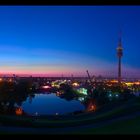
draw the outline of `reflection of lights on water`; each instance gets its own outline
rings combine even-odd
[[[64,94],[64,91],[60,90],[62,91],[57,91],[56,94],[56,96],[61,96],[59,95]]]
[[[59,96],[60,94],[61,93],[57,91],[56,94],[56,96]]]

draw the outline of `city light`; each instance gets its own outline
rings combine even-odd
[[[42,88],[47,89],[52,88],[50,86],[46,85],[47,86],[42,86]]]
[[[15,111],[16,115],[22,115],[23,113],[23,111],[21,107],[18,107],[18,109],[17,107]]]
[[[38,112],[35,112],[35,115],[38,116]]]
[[[72,84],[74,87],[78,87],[80,85],[76,82]]]
[[[109,97],[112,97],[112,94],[109,94]]]
[[[116,94],[116,98],[117,97],[120,95]]]
[[[85,100],[85,98],[84,97],[80,97],[77,99],[81,102]]]
[[[89,94],[87,93],[87,89],[83,88],[80,88],[76,90],[78,91],[78,92],[84,95],[85,95]]]
[[[59,113],[55,113],[55,115],[59,115]]]

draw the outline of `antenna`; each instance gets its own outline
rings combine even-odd
[[[120,28],[119,35],[119,39],[118,46],[122,47],[122,30]]]

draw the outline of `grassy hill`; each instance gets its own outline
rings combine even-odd
[[[0,122],[2,126],[25,127],[24,128],[28,127],[39,129],[43,129],[47,128],[53,130],[55,131],[52,133],[59,133],[59,129],[63,130],[65,131],[60,131],[61,134],[140,134],[140,97],[136,97],[127,101],[125,101],[115,105],[115,107],[112,107],[114,103],[110,103],[108,104],[103,108],[95,113],[89,113],[81,114],[73,116],[66,117],[64,116],[56,116],[52,119],[49,119],[47,116],[43,117],[32,118],[28,117],[18,116],[5,116],[1,115],[0,118]],[[89,127],[87,128],[83,126],[89,125]],[[68,131],[65,129],[70,128]],[[117,119],[120,118],[119,120]],[[57,129],[58,131],[55,130]]]

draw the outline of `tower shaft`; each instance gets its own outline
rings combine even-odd
[[[119,57],[118,60],[118,83],[120,86],[121,82],[121,57]]]
[[[118,45],[117,49],[118,63],[118,83],[120,86],[121,82],[121,77],[122,79],[121,74],[121,59],[123,55],[123,51],[121,39],[121,36],[120,36]]]

